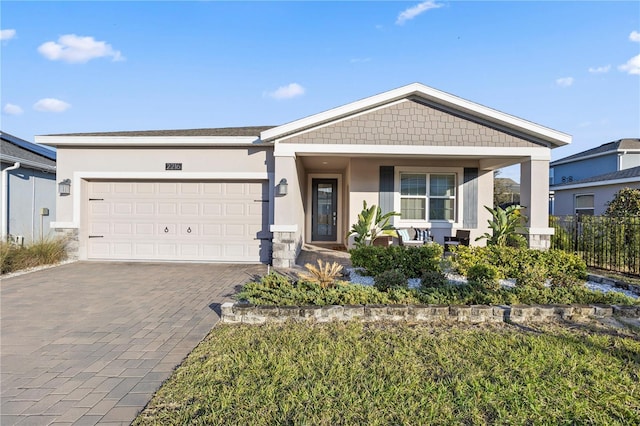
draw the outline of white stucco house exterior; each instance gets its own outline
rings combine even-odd
[[[403,213],[395,219],[395,226],[429,228],[438,243],[458,229],[470,229],[472,240],[486,231],[489,214],[483,206],[492,206],[494,169],[521,164],[521,204],[526,207],[528,239],[532,247],[547,249],[552,231],[548,225],[548,174],[551,149],[571,143],[571,137],[566,134],[460,98],[418,83],[414,83],[279,126],[159,131],[92,133],[38,136],[35,141],[58,148],[58,180],[71,180],[71,194],[58,197],[55,228],[77,241],[77,257],[81,259],[247,262],[269,262],[278,267],[291,267],[304,243],[346,244],[348,231],[365,202]]]

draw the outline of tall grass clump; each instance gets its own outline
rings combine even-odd
[[[8,273],[44,265],[55,264],[65,260],[67,257],[65,240],[60,238],[51,238],[34,242],[25,246],[21,246],[4,242],[0,243],[0,274]]]

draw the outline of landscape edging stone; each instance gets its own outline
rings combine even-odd
[[[221,322],[231,324],[254,324],[279,323],[291,320],[324,322],[358,320],[367,322],[380,321],[398,322],[402,321],[413,322],[486,323],[507,322],[519,324],[538,323],[585,318],[603,318],[615,316],[640,319],[640,306],[631,306],[592,304],[570,304],[525,305],[519,304],[510,306],[506,305],[390,305],[381,304],[361,305],[294,306],[271,306],[226,302],[221,306]]]

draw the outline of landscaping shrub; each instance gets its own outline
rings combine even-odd
[[[516,286],[521,287],[532,287],[540,289],[544,287],[548,276],[548,271],[544,265],[536,264],[525,264],[515,277],[516,279]]]
[[[469,281],[476,283],[489,290],[496,290],[500,288],[500,284],[498,280],[499,273],[497,268],[495,266],[488,264],[477,264],[469,268],[467,277]]]
[[[545,269],[547,274],[565,273],[582,279],[586,277],[586,264],[579,256],[559,250],[549,250],[545,251],[529,249],[522,249],[511,247],[493,246],[483,247],[471,247],[459,246],[454,249],[456,256],[452,257],[453,267],[461,274],[468,277],[469,269],[475,265],[484,264],[495,266],[498,270],[498,278],[517,278],[522,275],[524,270],[525,275],[531,273],[530,268],[537,267]]]
[[[408,283],[406,275],[402,271],[398,269],[391,270],[385,271],[378,275],[374,279],[374,286],[377,290],[382,291],[387,291],[391,289],[408,289]]]
[[[584,280],[563,272],[552,274],[550,280],[550,284],[552,288],[567,287],[580,287],[584,286]]]
[[[421,286],[420,289],[390,288],[386,291],[381,291],[372,286],[367,286],[338,281],[335,287],[323,289],[318,284],[304,281],[295,283],[281,276],[276,278],[272,277],[255,282],[247,283],[236,297],[257,305],[297,306],[312,305],[393,304],[461,304],[466,305],[483,304],[492,305],[535,304],[596,304],[640,305],[640,299],[635,299],[616,292],[604,293],[590,290],[583,286],[571,286],[538,288],[530,286],[490,290],[477,283],[471,283],[464,285],[447,285],[435,287]]]
[[[425,271],[422,275],[420,280],[420,284],[421,288],[435,288],[445,286],[449,284],[449,283],[446,277],[442,272],[436,271]]]
[[[55,238],[57,239],[46,239],[23,246],[14,245],[4,242],[0,243],[0,273],[7,273],[39,266],[43,265],[56,264],[66,259],[66,243],[64,239]]]
[[[274,271],[273,271],[268,274],[260,277],[260,283],[268,288],[278,288],[282,287],[291,286],[291,280],[287,277]]]
[[[244,299],[253,304],[260,305],[293,306],[318,305],[318,306],[333,305],[374,304],[409,304],[420,303],[414,291],[406,289],[390,289],[389,292],[380,291],[373,287],[346,283],[338,281],[333,288],[323,288],[316,283],[305,281],[294,282],[278,274],[274,274],[280,276],[276,279],[272,278],[267,279],[266,283],[262,281],[246,283],[243,289],[235,296],[239,300]]]
[[[440,271],[439,265],[443,250],[442,246],[435,244],[427,244],[420,247],[391,246],[389,247],[371,246],[367,246],[350,250],[351,260],[354,267],[360,267],[364,269],[366,274],[372,276],[376,276],[386,271],[394,269],[399,269],[409,278],[418,278],[426,271]]]

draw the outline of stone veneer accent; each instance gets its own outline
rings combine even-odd
[[[551,248],[551,235],[545,234],[526,234],[525,237],[528,241],[528,247],[532,249],[543,250],[547,250]]]
[[[592,305],[515,305],[511,306],[465,305],[376,305],[286,306],[282,307],[227,303],[222,304],[221,322],[232,324],[252,324],[281,323],[291,320],[321,322],[358,320],[368,322],[377,321],[439,323],[497,323],[506,322],[520,324],[549,322],[553,321],[611,317],[615,315],[623,317],[640,318],[640,306]]]
[[[77,228],[55,228],[54,231],[57,235],[56,236],[64,238],[66,241],[67,258],[70,260],[79,260],[79,233]]]
[[[292,268],[295,264],[296,259],[301,249],[301,245],[297,233],[291,232],[273,232],[272,243],[272,266],[276,268]]]
[[[398,103],[360,115],[356,116],[286,138],[281,139],[278,143],[349,144],[396,145],[459,146],[508,147],[535,147],[540,146],[531,142],[476,122],[447,113],[412,100],[407,99]]]

